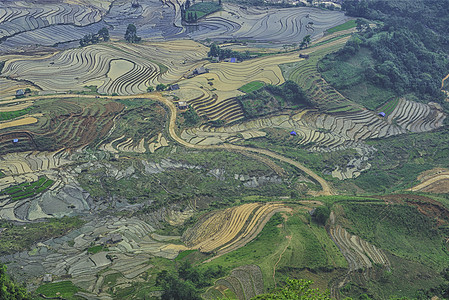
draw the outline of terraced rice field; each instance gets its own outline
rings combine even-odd
[[[78,26],[85,26],[100,21],[107,11],[111,2],[106,0],[104,1],[82,1],[77,1],[57,3],[50,3],[46,4],[21,1],[7,4],[0,7],[0,38],[4,38],[15,35],[19,33],[58,24],[72,24]]]
[[[350,271],[354,271],[360,269],[365,269],[372,268],[374,264],[378,264],[388,266],[390,265],[388,258],[380,249],[356,236],[349,233],[343,228],[338,225],[329,229],[329,233],[331,237],[345,257],[348,262]]]
[[[323,45],[301,51],[304,54],[309,55],[309,58],[298,63],[281,65],[284,77],[297,83],[315,103],[317,103],[322,110],[330,112],[357,111],[361,110],[361,108],[357,106],[342,95],[327,83],[321,76],[317,69],[317,63],[326,55],[336,51],[343,47],[346,42],[349,38],[349,36],[328,43]]]
[[[29,117],[18,119],[4,123],[0,123],[0,152],[10,152],[6,150],[11,148],[11,140],[15,138],[19,139],[19,147],[22,143],[24,139],[31,141],[30,149],[43,150],[55,150],[59,148],[63,145],[67,148],[77,148],[88,144],[96,139],[105,135],[112,127],[116,116],[124,107],[122,104],[98,99],[94,102],[87,100],[81,100],[76,98],[62,99],[42,100],[37,103],[45,113]]]
[[[148,86],[154,86],[160,83],[171,83],[179,79],[190,69],[201,61],[206,55],[207,48],[190,41],[179,41],[163,43],[131,45],[125,44],[98,44],[76,49],[72,49],[60,52],[48,57],[37,59],[18,58],[7,61],[2,72],[2,76],[32,82],[42,90],[55,91],[77,91],[85,90],[85,86],[93,85],[98,87],[98,92],[104,94],[110,94],[127,95],[145,92]]]
[[[234,297],[240,300],[250,299],[264,292],[264,289],[262,273],[260,267],[255,265],[245,265],[237,268],[231,271],[231,274],[225,278],[219,279],[212,288],[211,288],[202,296],[206,299],[215,299],[228,296],[230,291]]]
[[[273,8],[245,7],[233,4],[227,3],[223,5],[223,11],[218,12],[201,19],[198,23],[198,30],[189,34],[192,38],[197,39],[229,40],[238,39],[259,42],[266,42],[282,44],[290,44],[294,42],[299,43],[307,35],[311,35],[313,39],[322,36],[325,30],[343,23],[347,20],[343,13],[335,11],[328,11],[311,8],[291,8],[279,9]]]
[[[262,204],[260,203],[252,203],[213,212],[204,216],[196,223],[194,227],[190,228],[183,234],[182,239],[189,248],[194,249],[199,249],[199,251],[208,253],[214,251],[219,255],[227,253],[242,247],[256,237],[268,220],[278,211],[290,210],[281,204],[273,203]]]
[[[0,97],[5,96],[11,96],[15,95],[15,92],[20,89],[32,88],[34,87],[30,85],[25,83],[6,79],[7,78],[1,78],[0,76]],[[4,102],[0,102],[0,106],[2,103]]]
[[[366,110],[352,113],[326,114],[313,110],[306,110],[293,115],[281,115],[253,120],[226,127],[219,127],[203,126],[196,128],[184,130],[180,137],[192,144],[208,145],[233,142],[251,138],[265,136],[264,128],[280,128],[290,131],[297,131],[298,144],[308,146],[311,151],[333,151],[341,149],[363,147],[362,142],[368,139],[381,138],[412,132],[424,132],[436,129],[441,127],[446,116],[438,105],[433,103],[425,104],[409,101],[402,99],[387,118],[378,118],[377,113]]]
[[[278,65],[282,63],[287,63],[296,62],[301,60],[296,53],[289,53],[279,55],[262,57],[241,62],[242,63],[229,63],[225,62],[204,64],[205,68],[210,72],[179,82],[180,90],[173,93],[181,99],[188,102],[197,112],[200,115],[205,117],[210,120],[222,120],[228,123],[239,120],[243,118],[243,112],[237,101],[233,98],[243,93],[237,90],[244,85],[255,81],[263,83],[277,85],[281,84],[285,81],[281,71]]]

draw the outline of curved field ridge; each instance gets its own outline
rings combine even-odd
[[[0,1],[0,39],[15,35],[19,33],[33,30],[59,24],[72,24],[78,26],[85,26],[100,21],[107,11],[111,2],[106,0],[102,1],[73,1],[65,3],[52,3],[46,4],[23,1],[16,1],[12,2],[8,1]]]
[[[202,19],[198,22],[198,30],[188,34],[195,39],[204,39],[208,38],[218,40],[223,40],[240,39],[258,42],[266,42],[290,44],[294,42],[299,43],[307,35],[311,35],[313,39],[320,37],[327,29],[343,23],[348,19],[342,12],[321,10],[313,8],[271,8],[245,7],[227,3],[223,5],[223,11],[212,14]]]
[[[313,110],[306,110],[293,115],[286,114],[253,120],[231,126],[221,127],[201,126],[203,127],[184,130],[181,134],[181,138],[191,143],[201,145],[208,145],[239,141],[256,137],[265,136],[264,128],[281,128],[289,131],[293,130],[297,132],[298,144],[308,146],[311,151],[325,152],[354,147],[358,148],[364,146],[360,143],[368,139],[383,138],[409,132],[425,132],[441,127],[446,116],[439,105],[434,103],[424,104],[401,99],[392,113],[386,119],[378,117],[376,113],[367,110],[351,113],[326,114]]]
[[[214,286],[207,291],[203,296],[206,299],[217,299],[216,295],[211,292],[216,289],[224,297],[227,295],[220,291],[228,289],[232,291],[236,296],[240,300],[252,299],[254,297],[264,292],[263,276],[260,267],[256,265],[246,265],[233,269],[228,277],[217,280]]]
[[[15,59],[7,61],[1,74],[13,79],[26,80],[32,82],[43,90],[58,91],[83,90],[84,86],[93,85],[98,86],[98,93],[124,95],[135,94],[145,92],[149,85],[156,85],[160,82],[165,83],[170,83],[180,79],[188,70],[194,66],[206,55],[207,48],[190,41],[180,41],[176,42],[132,45],[122,44],[100,44],[59,52],[52,56],[39,59]],[[114,68],[118,65],[126,65],[126,68]],[[161,69],[162,65],[167,68],[162,75]]]
[[[354,271],[360,269],[364,269],[371,268],[375,263],[388,266],[391,264],[390,263],[387,257],[382,250],[354,235],[352,235],[339,225],[336,226],[329,229],[329,234],[347,260],[349,265],[349,271]]]
[[[449,193],[449,171],[442,169],[444,170],[442,170],[423,179],[421,183],[409,189],[411,191],[421,191],[425,192],[444,193]]]
[[[279,203],[269,203],[265,204],[257,203],[250,203],[207,214],[200,219],[192,228],[190,228],[183,234],[182,239],[188,247],[204,252],[211,252],[215,250],[218,255],[214,258],[237,249],[243,246],[256,237],[263,227],[273,214],[279,211],[286,211],[290,209]]]
[[[179,98],[189,103],[197,112],[201,116],[203,116],[210,120],[222,120],[229,123],[243,118],[243,112],[235,97],[243,93],[237,90],[243,85],[253,81],[258,81],[270,84],[277,85],[281,84],[285,81],[278,64],[297,62],[301,60],[296,52],[285,54],[262,57],[245,61],[238,63],[228,63],[226,62],[206,64],[204,67],[210,71],[208,73],[184,80],[179,83],[181,89],[175,93]]]

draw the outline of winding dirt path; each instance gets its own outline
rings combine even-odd
[[[94,96],[102,99],[151,99],[156,100],[164,104],[169,109],[170,113],[169,127],[168,128],[171,138],[180,144],[188,148],[208,150],[215,149],[233,150],[245,152],[252,152],[264,155],[289,164],[299,169],[311,177],[321,185],[322,191],[314,193],[315,196],[324,195],[333,195],[334,193],[327,181],[322,178],[310,169],[296,161],[266,149],[255,148],[236,145],[226,143],[221,145],[197,145],[191,144],[180,138],[177,134],[175,130],[176,127],[177,109],[174,103],[162,96],[161,93],[154,92],[152,93],[147,93],[134,95],[116,96]],[[29,97],[25,98],[29,101],[32,100],[58,98],[62,99],[67,98],[91,98],[95,97],[91,95],[67,94],[59,94],[57,95],[49,95]]]

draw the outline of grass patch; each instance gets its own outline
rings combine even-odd
[[[48,238],[61,236],[74,229],[81,227],[85,222],[77,217],[65,217],[58,219],[51,219],[48,221],[43,222],[26,224],[26,226],[22,225],[13,225],[13,223],[6,221],[0,221],[0,228],[7,228],[1,233],[0,248],[0,255],[4,255],[26,250],[30,250],[30,247],[37,242],[46,240]]]
[[[38,287],[36,291],[36,293],[45,295],[47,297],[59,297],[57,296],[67,299],[75,299],[74,296],[77,292],[81,290],[81,289],[76,286],[70,281],[63,281],[59,282],[51,283],[44,284]]]
[[[29,106],[28,108],[20,110],[7,112],[0,112],[0,121],[5,121],[14,119],[25,115],[29,113],[31,109]]]
[[[440,271],[447,266],[449,259],[449,254],[444,246],[443,235],[437,228],[436,221],[420,213],[416,207],[401,205],[390,205],[370,203],[371,204],[349,203],[342,203],[344,210],[346,219],[350,221],[348,227],[350,231],[382,249],[387,250],[399,257],[417,262]]]
[[[255,81],[248,83],[244,85],[237,90],[239,90],[245,93],[250,93],[260,89],[261,88],[265,85],[264,82],[258,81]]]
[[[108,248],[103,246],[104,245],[98,245],[90,247],[87,250],[88,253],[90,254],[94,254],[104,251],[109,251],[109,249]]]
[[[198,251],[196,250],[187,250],[180,252],[176,258],[175,257],[175,261],[180,261],[187,256],[192,253]]]
[[[216,2],[200,2],[193,5],[191,5],[185,12],[185,16],[184,20],[189,20],[188,17],[189,14],[195,15],[195,13],[198,20],[202,17],[220,10],[221,9],[221,5],[220,5]]]
[[[15,201],[35,196],[43,192],[49,188],[55,181],[51,180],[44,176],[42,176],[36,181],[31,183],[27,182],[17,185],[9,187],[0,192],[0,195],[9,195],[13,201]]]
[[[329,34],[354,28],[357,26],[356,21],[356,20],[352,19],[354,20],[350,20],[342,24],[331,28],[326,31]]]

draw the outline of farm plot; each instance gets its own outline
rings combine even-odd
[[[205,215],[191,228],[190,228],[183,234],[182,239],[188,247],[207,253],[215,250],[219,256],[242,247],[255,238],[262,229],[265,224],[276,212],[290,210],[281,204],[273,203],[264,204],[256,203],[251,203],[214,212]]]
[[[237,101],[233,98],[243,93],[237,90],[245,84],[256,81],[262,83],[277,85],[281,84],[285,81],[278,64],[283,63],[295,62],[301,60],[296,53],[291,53],[272,56],[262,57],[238,63],[225,63],[227,62],[205,64],[205,68],[210,72],[191,78],[179,82],[180,90],[173,93],[183,100],[188,102],[197,112],[200,116],[204,116],[207,120],[222,120],[228,123],[244,118],[243,112]]]
[[[440,193],[442,194],[449,193],[449,171],[445,169],[436,169],[430,174],[426,176],[421,176],[417,178],[422,182],[409,189],[411,191],[417,191],[433,193]]]
[[[32,142],[32,149],[41,150],[55,150],[63,145],[67,148],[77,148],[88,144],[97,139],[107,134],[114,124],[114,119],[124,106],[120,103],[97,99],[93,102],[86,98],[39,100],[34,110],[45,112],[44,114],[39,114],[38,118],[32,118],[32,123],[19,124],[23,119],[14,120],[8,123],[3,123],[0,125],[9,124],[12,122],[18,122],[17,126],[21,125],[19,129],[13,128],[1,128],[0,133],[0,137],[6,136],[0,139],[0,152],[6,152],[13,147],[20,147],[22,144],[21,140],[25,137]],[[11,138],[20,138],[18,145],[11,145]]]
[[[242,300],[250,299],[264,292],[264,287],[262,273],[260,267],[256,265],[246,265],[234,269],[229,276],[218,280],[213,287],[208,290],[203,296],[206,299],[217,299],[217,295],[221,297],[227,297],[230,291],[237,299]]]
[[[0,9],[0,38],[5,38],[24,32],[53,25],[62,24],[72,24],[78,26],[85,26],[100,21],[107,11],[111,2],[106,0],[97,2],[83,1],[70,2],[62,3],[36,4],[32,2],[2,2]]]
[[[54,181],[47,178],[44,176],[39,178],[37,181],[30,183],[28,182],[22,183],[18,185],[12,186],[0,191],[0,195],[7,195],[12,201],[16,201],[27,198],[33,197],[43,192],[48,189],[52,184],[53,186]]]
[[[315,103],[319,105],[322,110],[332,112],[356,111],[361,110],[327,83],[321,76],[317,68],[317,63],[326,55],[338,50],[344,46],[349,37],[345,37],[314,48],[310,48],[302,51],[303,54],[309,55],[308,59],[296,63],[286,64],[280,66],[282,70],[284,77],[297,83]]]
[[[145,92],[148,86],[155,85],[160,81],[164,83],[172,82],[179,79],[186,71],[201,60],[206,54],[206,48],[192,42],[180,41],[167,44],[124,45],[120,44],[99,44],[77,49],[72,49],[60,52],[52,56],[40,59],[16,59],[6,62],[2,74],[10,78],[31,81],[42,90],[61,91],[85,90],[85,86],[96,85],[99,93],[125,95]]]
[[[185,38],[184,30],[181,24],[180,5],[183,2],[173,1],[166,1],[162,2],[155,0],[141,0],[138,7],[132,7],[133,2],[126,1],[114,2],[104,20],[107,24],[111,26],[110,32],[111,38],[123,39],[123,34],[126,30],[127,25],[131,23],[135,25],[137,29],[138,35],[145,39],[151,39],[164,40],[178,38]]]
[[[220,127],[203,126],[185,130],[181,134],[181,138],[193,144],[207,145],[239,141],[267,135],[262,129],[269,128],[281,128],[290,131],[294,130],[297,134],[298,144],[308,146],[310,151],[332,151],[350,148],[366,148],[360,143],[367,139],[382,138],[405,133],[410,131],[415,132],[425,132],[441,127],[446,116],[437,104],[423,104],[405,100],[401,100],[392,113],[386,118],[379,118],[376,113],[367,110],[351,113],[327,114],[312,110],[305,110],[291,116],[286,114],[253,120],[230,126]]]
[[[150,237],[155,230],[151,225],[136,218],[105,217],[107,218],[98,218],[63,236],[47,240],[32,246],[32,250],[20,252],[7,256],[0,257],[1,261],[10,263],[8,269],[15,274],[19,280],[33,281],[37,280],[41,282],[43,275],[48,273],[52,274],[54,279],[69,278],[76,286],[89,292],[99,294],[102,287],[108,285],[107,275],[114,274],[128,282],[143,280],[139,277],[154,266],[150,263],[150,258],[159,257],[174,259],[180,251],[186,248],[181,246],[155,240]],[[86,249],[103,249],[99,252],[86,251]],[[173,236],[171,240],[179,239],[179,237]]]
[[[390,266],[389,260],[382,250],[367,242],[357,236],[352,235],[339,225],[330,228],[329,233],[332,239],[345,257],[348,262],[349,267],[349,271],[355,271],[359,269],[365,270],[373,267],[373,264],[378,264],[386,266]]]
[[[248,40],[256,42],[268,42],[282,44],[300,43],[306,35],[311,35],[313,40],[323,35],[324,31],[337,25],[344,23],[347,18],[343,13],[334,11],[327,11],[311,8],[295,8],[275,9],[273,8],[265,9],[254,7],[243,7],[238,5],[225,3],[223,7],[224,10],[205,17],[198,22],[198,30],[189,34],[192,38],[197,39],[230,40],[237,39]]]

